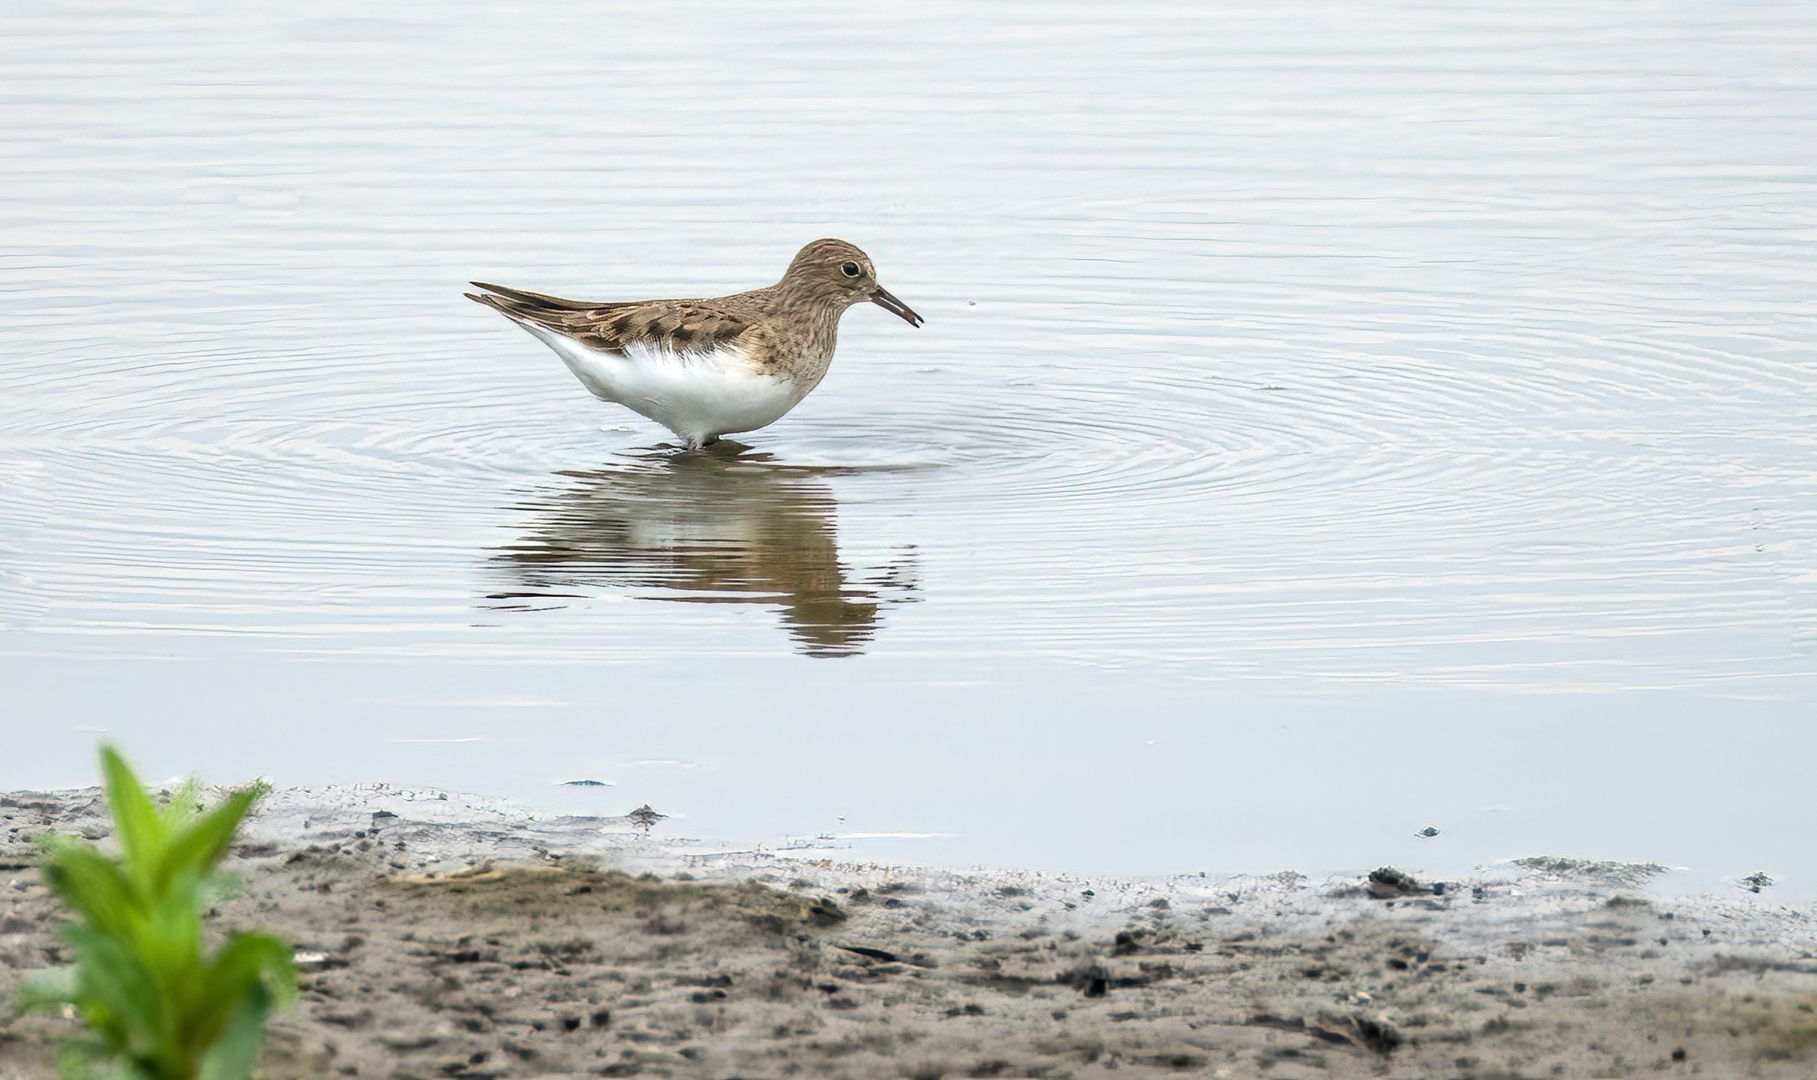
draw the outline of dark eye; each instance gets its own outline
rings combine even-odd
[[[860,270],[859,266],[854,262],[846,262],[841,267],[841,271],[847,278],[855,278],[859,276]]]

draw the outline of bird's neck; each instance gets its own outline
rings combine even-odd
[[[829,298],[826,294],[799,287],[791,287],[791,283],[786,280],[775,287],[770,306],[771,313],[782,317],[790,324],[800,327],[807,340],[831,353],[839,320],[848,305],[841,299]]]

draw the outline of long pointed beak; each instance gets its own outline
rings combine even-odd
[[[914,326],[919,327],[925,321],[906,305],[880,286],[871,296],[872,302],[897,315]]]

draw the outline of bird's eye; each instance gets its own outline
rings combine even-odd
[[[855,278],[859,276],[860,270],[859,266],[854,262],[846,262],[841,267],[841,271],[847,278]]]

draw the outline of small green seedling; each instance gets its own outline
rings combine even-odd
[[[268,933],[233,934],[213,950],[204,950],[203,913],[228,892],[229,883],[215,871],[244,816],[270,788],[262,781],[237,790],[206,812],[200,812],[200,782],[190,779],[160,809],[114,748],[102,747],[101,763],[121,856],[116,861],[76,838],[50,834],[40,841],[48,854],[42,869],[48,884],[82,919],[63,928],[76,960],[74,967],[42,972],[25,986],[27,1007],[73,1006],[94,1037],[70,1042],[62,1059],[65,1075],[89,1076],[97,1064],[112,1062],[124,1080],[243,1080],[252,1072],[269,1014],[295,996],[297,979],[291,949]]]

